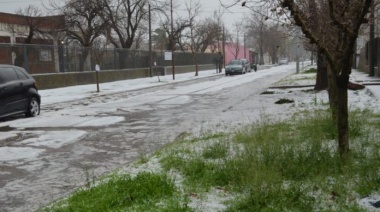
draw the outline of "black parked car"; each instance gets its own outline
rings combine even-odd
[[[30,75],[22,68],[10,65],[0,65],[0,118],[17,114],[24,113],[28,117],[32,117],[40,114],[40,108],[41,98],[39,94],[37,89],[36,82],[31,75]]]

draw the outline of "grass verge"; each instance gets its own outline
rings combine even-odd
[[[95,186],[77,191],[71,196],[43,209],[43,211],[362,211],[366,209],[357,204],[362,197],[379,193],[380,183],[380,145],[377,141],[380,133],[379,124],[380,116],[368,110],[356,110],[350,112],[350,137],[351,151],[349,157],[344,160],[337,154],[336,133],[331,121],[330,112],[326,110],[299,113],[289,120],[276,122],[265,120],[253,124],[231,134],[217,133],[204,134],[200,137],[195,138],[190,135],[185,136],[153,155],[146,163],[155,158],[155,168],[141,173],[133,177],[127,174],[115,174]]]

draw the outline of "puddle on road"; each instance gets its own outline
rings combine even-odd
[[[15,128],[7,126],[3,126],[1,127],[0,128],[0,132],[6,132],[13,131]]]

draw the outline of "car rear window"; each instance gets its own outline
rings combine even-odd
[[[240,64],[242,63],[238,60],[233,60],[235,61],[230,61],[230,63],[229,64],[231,65]]]
[[[25,80],[29,78],[29,76],[25,73],[22,71],[18,69],[13,69],[15,70],[17,74],[20,79]]]
[[[9,67],[10,68],[6,67],[8,68],[1,68],[0,71],[0,76],[2,80],[3,83],[12,81],[17,80],[19,80],[19,78],[14,69]]]

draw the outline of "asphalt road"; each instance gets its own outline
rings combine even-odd
[[[281,105],[275,105],[273,97],[269,95],[259,95],[274,83],[288,75],[295,72],[295,67],[289,65],[289,70],[280,74],[272,74],[266,70],[228,77],[221,75],[214,77],[119,93],[98,98],[88,98],[73,102],[65,102],[54,105],[45,105],[42,109],[42,114],[58,113],[85,116],[88,108],[114,108],[106,112],[102,112],[102,116],[123,116],[125,120],[109,126],[88,127],[68,126],[57,126],[46,120],[46,127],[19,129],[15,127],[1,127],[0,131],[15,131],[19,130],[36,131],[85,131],[86,133],[77,140],[57,148],[38,146],[42,150],[37,158],[0,162],[0,211],[6,212],[29,211],[34,211],[52,201],[70,194],[74,189],[84,185],[100,176],[127,165],[143,156],[156,150],[171,142],[183,132],[199,132],[207,130],[220,130],[227,131],[238,128],[258,120],[265,112],[284,111]],[[10,147],[25,148],[26,134],[1,141],[0,147]],[[28,120],[20,117],[0,121],[3,125],[10,124],[15,121]],[[207,81],[213,81],[212,86],[207,87]],[[259,80],[254,76],[263,75]],[[43,119],[42,115],[36,119]],[[224,89],[217,88],[223,85]],[[144,104],[135,104],[142,101]]]

